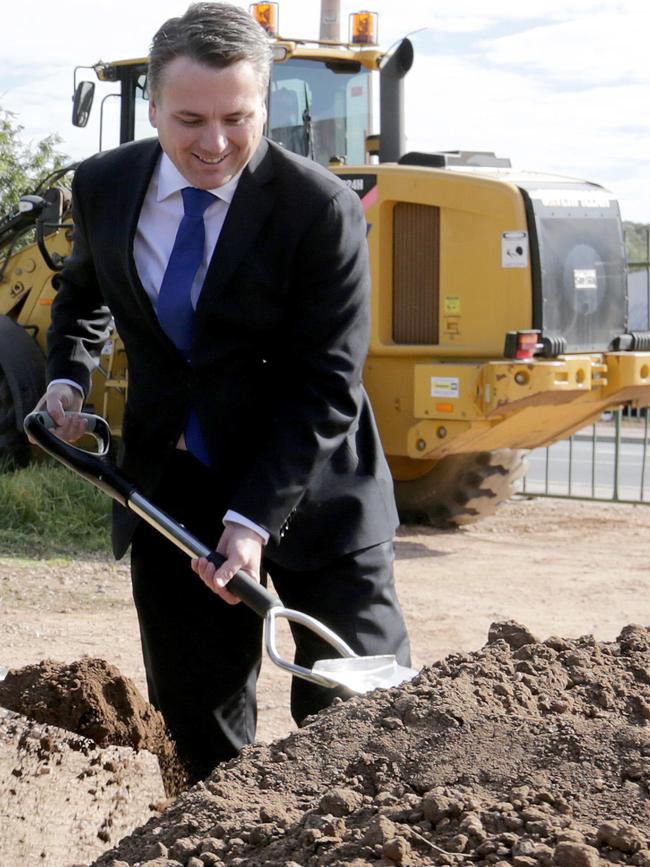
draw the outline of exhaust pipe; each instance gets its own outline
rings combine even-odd
[[[321,0],[321,15],[319,36],[320,40],[328,40],[338,42],[340,41],[340,0]]]
[[[405,151],[404,88],[403,79],[412,66],[414,55],[413,45],[408,38],[403,38],[393,51],[385,56],[380,65],[380,125],[379,162],[396,162]]]

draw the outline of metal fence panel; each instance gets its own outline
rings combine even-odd
[[[634,413],[619,411],[605,416],[601,421],[588,427],[569,438],[546,448],[534,450],[528,455],[529,469],[520,486],[521,492],[534,495],[638,503],[650,503],[650,474],[648,464],[650,430],[647,407]]]

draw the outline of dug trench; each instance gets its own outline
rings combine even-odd
[[[540,641],[515,621],[493,622],[482,650],[451,655],[423,669],[413,682],[336,703],[284,738],[245,749],[237,759],[217,768],[207,780],[157,806],[146,821],[115,845],[109,828],[93,854],[76,852],[73,832],[69,836],[66,860],[52,861],[45,849],[39,859],[6,860],[10,863],[94,864],[98,867],[236,865],[275,865],[279,867],[458,864],[587,867],[611,863],[650,866],[650,631],[643,626],[627,625],[614,641],[552,637]],[[94,750],[110,750],[108,728],[115,728],[118,743],[170,757],[169,744],[161,750],[161,722],[129,682],[104,663],[87,660],[66,666],[47,663],[12,671],[0,689],[0,705],[15,707],[8,723],[15,726],[27,716],[40,722],[41,769],[60,755],[53,735],[42,734],[52,724],[79,731],[77,748],[91,763]],[[70,789],[87,787],[89,777],[69,779]],[[15,775],[14,788],[30,783]],[[137,778],[129,782],[131,795],[137,791]]]

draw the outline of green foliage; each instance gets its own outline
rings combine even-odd
[[[22,468],[4,467],[0,469],[0,554],[27,555],[45,558],[64,554],[97,553],[107,554],[110,550],[110,499],[70,471],[46,459]]]
[[[623,221],[623,225],[625,236],[625,241],[628,263],[643,262],[647,262],[649,258],[648,245],[648,234],[650,231],[650,224],[644,224]]]
[[[53,133],[34,145],[26,144],[21,140],[22,126],[16,124],[13,114],[0,108],[0,214],[6,214],[14,209],[21,195],[32,191],[37,185],[38,181],[70,161],[66,155],[58,152],[57,147],[62,138]]]

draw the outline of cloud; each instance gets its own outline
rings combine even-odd
[[[645,44],[650,22],[648,13],[612,14],[611,4],[602,4],[604,11],[592,10],[587,18],[541,24],[521,18],[514,26],[517,32],[499,36],[504,21],[493,21],[482,30],[456,36],[453,53],[435,51],[440,35],[416,34],[415,43],[429,41],[429,49],[417,51],[414,66],[406,81],[408,145],[414,149],[456,149],[492,150],[512,158],[514,166],[541,171],[586,178],[607,186],[619,197],[625,219],[650,222],[650,185],[646,171],[649,122],[642,109],[650,100],[650,71]],[[535,3],[525,5],[526,14],[535,14]]]
[[[644,109],[650,102],[650,70],[647,60],[650,23],[645,0],[511,0],[457,0],[452,4],[434,4],[429,0],[377,0],[370,6],[379,13],[379,35],[385,47],[411,31],[429,28],[413,37],[417,50],[415,65],[406,80],[408,144],[410,148],[495,150],[521,167],[589,178],[611,188],[620,199],[625,218],[650,222],[650,180],[648,176],[648,123]],[[16,113],[27,140],[36,141],[55,131],[65,138],[62,148],[76,160],[96,150],[99,142],[99,101],[115,86],[100,84],[91,122],[85,130],[74,129],[70,122],[74,66],[146,54],[153,30],[168,17],[182,13],[190,0],[157,0],[156,4],[127,0],[62,0],[57,4],[24,0],[3,10],[3,50],[0,62],[0,106]],[[280,30],[285,36],[318,36],[319,0],[280,0]],[[364,6],[354,0],[341,0],[341,35],[347,36],[348,14]],[[116,141],[105,135],[106,146]],[[248,9],[248,1],[237,4]]]
[[[498,66],[507,65],[527,76],[532,74],[543,77],[549,84],[553,83],[565,87],[589,88],[599,84],[619,82],[650,82],[650,69],[647,62],[647,42],[650,31],[650,13],[645,12],[626,15],[608,13],[547,25],[533,27],[527,31],[479,43],[489,63]]]

